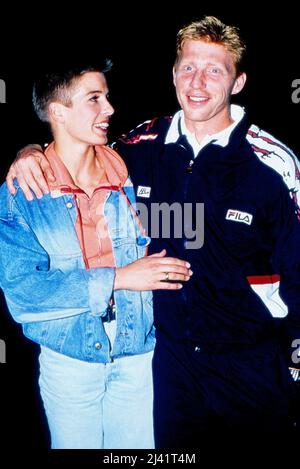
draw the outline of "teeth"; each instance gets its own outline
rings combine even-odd
[[[95,124],[95,127],[99,128],[106,129],[110,126],[109,125],[108,123],[97,123],[99,124]]]
[[[202,102],[207,100],[209,98],[205,97],[197,97],[189,96],[190,100],[194,101],[195,102]]]

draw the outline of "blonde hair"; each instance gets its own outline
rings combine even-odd
[[[240,69],[243,57],[246,50],[246,46],[239,34],[239,29],[234,26],[230,26],[226,25],[217,18],[213,16],[204,16],[201,20],[193,22],[180,29],[177,35],[176,48],[176,57],[175,64],[177,64],[180,59],[182,49],[186,40],[200,40],[205,42],[209,42],[222,45],[230,52],[232,53],[234,61],[237,71],[240,71]]]

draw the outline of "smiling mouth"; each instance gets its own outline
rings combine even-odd
[[[100,130],[106,131],[108,130],[109,124],[108,122],[102,122],[94,124],[94,128],[95,127],[98,129],[102,129]]]
[[[209,97],[200,97],[192,96],[188,96],[189,101],[191,101],[197,103],[207,102],[209,99]]]

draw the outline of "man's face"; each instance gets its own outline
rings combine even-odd
[[[113,114],[114,110],[107,98],[108,92],[107,84],[104,74],[96,72],[88,72],[81,77],[74,86],[74,90],[71,90],[72,99],[72,105],[69,107],[63,106],[64,128],[73,141],[80,142],[91,145],[103,145],[107,143],[107,134],[110,116]]]
[[[230,95],[237,93],[243,88],[246,78],[244,73],[236,78],[236,70],[232,54],[221,45],[213,43],[209,43],[199,40],[187,40],[184,44],[182,49],[181,56],[173,71],[173,77],[178,100],[183,110],[187,127],[193,133],[199,124],[207,126],[208,133],[217,132],[228,126],[231,122],[230,117]]]

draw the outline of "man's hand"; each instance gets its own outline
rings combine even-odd
[[[190,269],[190,264],[187,262],[176,258],[166,257],[166,250],[162,250],[161,252],[140,259],[126,266],[116,269],[116,275],[114,289],[117,290],[122,289],[139,291],[164,289],[167,290],[176,290],[182,287],[182,282],[185,282],[189,280],[192,273]]]
[[[13,195],[15,194],[16,190],[13,183],[14,178],[16,178],[27,200],[29,201],[33,200],[32,190],[37,198],[42,198],[44,194],[49,194],[49,189],[47,181],[54,182],[55,180],[54,174],[48,161],[42,150],[41,146],[33,144],[25,147],[18,152],[17,157],[13,164],[11,166],[7,175],[6,180],[9,192]]]

